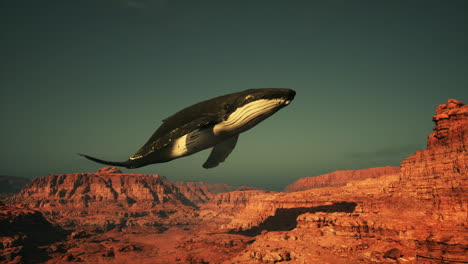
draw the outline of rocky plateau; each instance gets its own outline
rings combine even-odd
[[[314,177],[303,178],[288,186],[285,192],[275,192],[202,183],[170,182],[163,176],[129,173],[123,173],[115,168],[103,168],[95,173],[80,173],[57,175],[36,178],[18,193],[5,199],[0,205],[0,263],[210,263],[290,263],[328,263],[332,264],[347,263],[468,263],[468,154],[468,106],[451,98],[447,103],[437,107],[433,120],[435,124],[433,133],[428,136],[426,149],[417,151],[401,162],[400,167],[386,167],[349,171],[340,171]]]

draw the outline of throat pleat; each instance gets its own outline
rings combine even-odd
[[[253,126],[262,120],[261,116],[268,113],[273,111],[277,107],[281,101],[279,100],[258,100],[245,105],[237,109],[229,116],[227,120],[215,126],[214,129],[215,134],[220,132],[227,131],[232,131],[237,129],[248,128],[244,126]]]

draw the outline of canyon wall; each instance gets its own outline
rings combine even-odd
[[[426,149],[417,151],[401,163],[401,178],[395,196],[401,196],[413,200],[415,205],[424,205],[430,214],[442,220],[448,220],[461,221],[466,220],[468,209],[468,156],[467,152],[468,146],[468,105],[450,98],[446,104],[439,105],[433,118],[435,123],[434,132],[428,136]]]

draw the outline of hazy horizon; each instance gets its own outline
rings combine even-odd
[[[218,96],[251,88],[281,87],[294,89],[297,93],[293,102],[270,118],[240,136],[236,147],[226,161],[215,168],[207,170],[201,166],[209,155],[209,150],[166,163],[150,165],[139,169],[121,171],[164,175],[171,181],[201,181],[278,190],[300,178],[342,170],[398,165],[405,158],[419,149],[423,149],[433,126],[431,119],[436,107],[451,97],[468,104],[468,1],[342,1],[205,1],[149,0],[17,1],[0,2],[0,25],[3,37],[0,43],[2,98],[1,175],[34,178],[58,173],[93,172],[104,166],[75,155],[81,153],[112,161],[124,161],[141,147],[159,126],[163,119],[192,104]]]

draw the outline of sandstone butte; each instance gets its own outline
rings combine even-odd
[[[468,158],[468,106],[450,98],[447,103],[439,106],[433,118],[435,123],[434,132],[428,136],[427,149],[418,151],[401,162],[400,168],[388,167],[335,173],[301,180],[287,187],[289,192],[271,192],[244,188],[229,192],[211,193],[208,185],[194,183],[171,183],[160,175],[126,174],[114,168],[104,168],[96,173],[81,173],[49,176],[35,179],[17,194],[0,203],[0,262],[5,263],[222,263],[331,263],[468,263],[468,196],[467,192]]]

